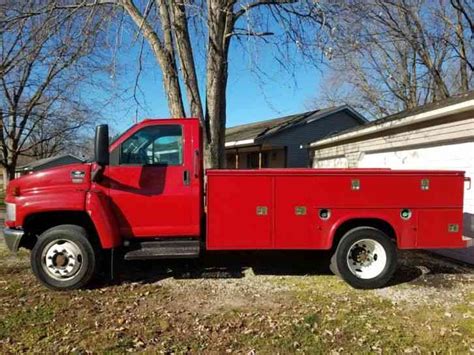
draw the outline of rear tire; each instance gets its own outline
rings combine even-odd
[[[32,271],[41,283],[47,287],[54,290],[68,290],[77,289],[85,286],[92,278],[96,271],[97,260],[96,253],[93,246],[89,240],[85,229],[76,225],[60,225],[47,230],[40,235],[37,242],[31,252],[31,263]]]
[[[330,267],[332,272],[339,276],[351,286],[358,289],[373,289],[385,286],[392,277],[397,267],[397,255],[395,243],[384,233],[376,228],[368,227],[359,227],[349,231],[342,237],[332,258]]]

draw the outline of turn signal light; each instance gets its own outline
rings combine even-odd
[[[12,195],[15,196],[20,196],[20,187],[16,186],[15,186],[12,191]]]

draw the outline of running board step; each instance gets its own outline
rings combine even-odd
[[[134,246],[134,249],[125,253],[124,258],[126,260],[136,260],[178,258],[195,258],[199,256],[200,250],[200,240],[173,240],[171,241],[156,241],[142,242]]]

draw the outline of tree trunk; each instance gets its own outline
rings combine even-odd
[[[410,100],[414,106],[410,108],[413,108],[417,106],[418,106],[418,89],[417,84],[418,86],[417,79],[417,55],[416,51],[413,51],[411,55],[412,55],[411,62],[411,69],[410,76],[411,74],[410,91]]]
[[[411,44],[413,49],[417,52],[423,63],[430,73],[434,84],[434,93],[433,97],[436,99],[444,99],[450,96],[448,88],[441,74],[441,65],[437,66],[435,62],[432,58],[429,49],[425,36],[425,31],[421,23],[421,21],[417,13],[411,8],[405,5],[404,12],[411,18],[406,20],[408,25],[410,25],[410,19],[413,21],[415,28],[410,27],[411,32],[407,38]]]
[[[6,142],[7,146],[7,156],[5,157],[4,168],[5,166],[6,176],[7,182],[8,182],[15,178],[15,174],[16,170],[18,157],[17,153],[18,143],[15,137],[14,138],[8,137]]]
[[[156,33],[148,22],[136,7],[132,0],[122,0],[121,3],[123,7],[129,14],[137,26],[149,43],[154,54],[162,70],[164,88],[166,93],[169,110],[172,116],[176,118],[186,116],[183,104],[178,74],[175,59],[172,51],[168,48],[164,47]]]
[[[7,174],[6,179],[7,179],[7,183],[15,178],[16,166],[16,161],[15,163],[11,163],[11,165],[7,166],[5,170]]]
[[[4,166],[2,170],[3,172],[3,176],[2,174],[3,182],[2,180],[3,186],[3,190],[6,191],[9,180],[8,181],[7,170]]]
[[[15,174],[17,166],[18,155],[16,151],[17,151],[17,142],[14,141],[9,144],[11,148],[9,153],[9,157],[7,159],[7,163],[5,167],[7,173],[7,177],[8,181],[10,181],[15,178]]]
[[[170,6],[172,10],[173,20],[172,20],[178,53],[180,60],[184,84],[186,89],[187,97],[190,108],[191,116],[196,117],[202,120],[204,119],[202,104],[198,84],[192,47],[189,34],[185,7],[184,3],[178,3],[172,0]]]
[[[225,146],[226,106],[225,96],[227,84],[228,70],[227,57],[230,40],[230,36],[233,26],[233,14],[232,9],[234,1],[230,0],[214,0],[208,2],[208,29],[209,33],[207,55],[206,110],[206,115],[205,119],[208,124],[208,142],[205,154],[205,163],[207,168],[224,168]]]
[[[464,38],[464,30],[462,20],[462,15],[460,10],[456,10],[457,16],[457,22],[456,31],[459,43],[459,47],[458,52],[459,50],[460,70],[460,87],[461,91],[469,91],[469,80],[467,68],[466,50]]]

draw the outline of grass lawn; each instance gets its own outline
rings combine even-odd
[[[225,353],[238,352],[283,353],[303,352],[308,353],[412,352],[463,353],[474,352],[474,279],[473,270],[421,253],[406,254],[392,286],[380,290],[360,291],[351,288],[337,278],[323,271],[314,274],[301,263],[314,263],[305,256],[303,261],[265,260],[251,269],[234,264],[221,266],[194,264],[186,267],[160,263],[132,263],[121,265],[120,280],[112,284],[98,284],[87,290],[60,293],[49,291],[38,284],[29,271],[27,252],[22,252],[19,259],[9,255],[2,244],[0,251],[0,353],[19,352],[117,352],[138,351],[175,353],[198,352]]]

